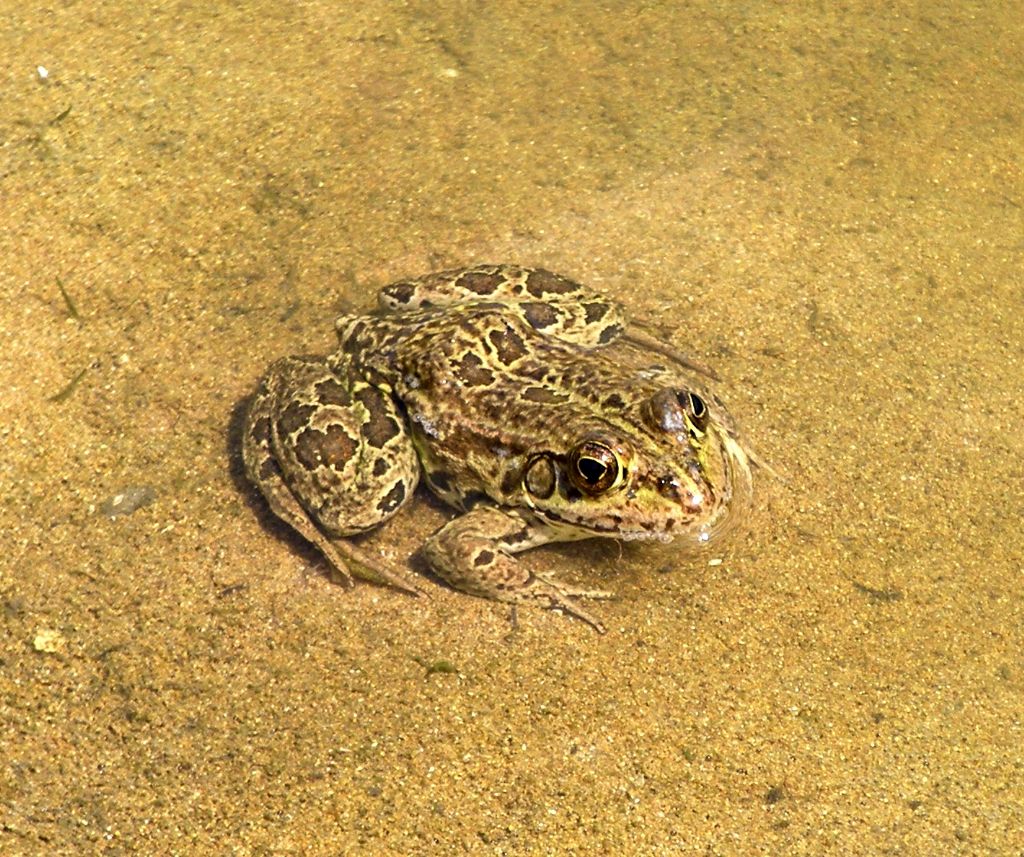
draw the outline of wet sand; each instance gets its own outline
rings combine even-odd
[[[852,5],[815,13],[754,6],[488,7],[374,3],[349,13],[328,2],[150,9],[119,3],[29,7],[3,3],[0,140],[0,532],[0,852],[22,854],[1015,854],[1024,846],[1024,537],[1024,206],[1021,19],[1010,7]],[[418,600],[365,584],[348,591],[331,583],[317,553],[275,521],[240,474],[239,413],[265,366],[278,355],[328,351],[339,310],[371,307],[376,288],[395,278],[483,260],[545,265],[601,289],[723,376],[720,392],[778,478],[762,475],[744,533],[693,560],[672,547],[588,543],[529,552],[532,567],[622,595],[595,607],[610,629],[605,637],[558,613],[509,609],[458,594],[426,578],[431,597]],[[451,513],[422,496],[365,544],[401,565]],[[143,487],[152,501],[127,515],[112,500]]]

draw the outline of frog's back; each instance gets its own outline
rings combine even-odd
[[[537,332],[525,321],[502,306],[482,302],[453,309],[413,330],[395,349],[393,385],[397,397],[402,401],[428,482],[440,496],[458,506],[467,505],[467,499],[481,493],[502,504],[515,505],[522,471],[528,458],[539,454],[563,455],[582,438],[599,430],[635,435],[639,403],[657,387],[612,360],[603,350],[589,350]]]

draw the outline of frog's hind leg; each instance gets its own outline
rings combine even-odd
[[[715,381],[721,381],[720,377],[713,369],[683,353],[669,344],[662,341],[634,325],[622,338],[632,345],[666,357],[677,363],[684,368],[706,376]]]
[[[391,311],[439,306],[484,305],[490,302],[500,303],[504,311],[517,314],[524,322],[541,334],[589,349],[602,347],[614,341],[624,332],[626,321],[622,308],[615,302],[598,292],[571,279],[544,269],[502,264],[484,264],[469,268],[445,271],[391,284],[380,291],[379,301],[382,308]]]
[[[272,511],[320,550],[332,567],[332,577],[340,583],[351,586],[353,576],[386,584],[415,595],[423,591],[405,575],[378,560],[344,537],[368,530],[390,517],[415,488],[418,471],[414,450],[406,439],[405,449],[386,444],[388,468],[394,468],[394,485],[389,489],[384,473],[376,473],[380,480],[354,478],[346,485],[346,465],[359,458],[359,447],[369,442],[360,432],[370,412],[365,405],[353,407],[336,375],[327,370],[324,360],[317,358],[286,358],[273,364],[254,395],[246,419],[242,450],[247,475],[265,497]],[[371,395],[356,389],[355,394],[371,404],[377,416],[375,440],[383,438],[384,400],[394,409],[387,394],[377,390]],[[360,505],[371,510],[360,514]]]
[[[496,301],[504,304],[522,301],[547,299],[549,291],[562,295],[570,292],[574,294],[586,289],[582,285],[547,271],[506,264],[480,264],[473,267],[447,270],[393,283],[383,288],[379,294],[379,303],[382,309],[392,311],[436,306],[443,307],[485,301]]]

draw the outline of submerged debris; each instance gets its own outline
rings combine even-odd
[[[867,596],[871,601],[886,603],[900,601],[903,597],[903,593],[895,589],[880,589],[871,587],[863,584],[856,581],[852,581],[853,586],[856,591]]]
[[[88,372],[89,366],[79,371],[79,372],[67,385],[55,394],[50,397],[46,400],[52,403],[60,403],[66,401],[72,395],[79,384]]]
[[[425,669],[427,676],[434,674],[458,674],[458,670],[456,666],[448,660],[442,659],[430,660],[420,656],[412,656],[412,660]]]
[[[58,275],[55,279],[56,284],[65,304],[69,316],[76,321],[82,322],[82,318],[75,304],[67,290],[61,278]]]

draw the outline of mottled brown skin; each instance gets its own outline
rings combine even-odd
[[[668,347],[639,332],[628,332],[618,306],[573,281],[543,270],[494,265],[441,273],[385,287],[379,314],[338,319],[339,350],[325,358],[286,358],[271,366],[251,405],[243,450],[247,471],[277,514],[322,550],[343,580],[356,573],[415,593],[422,590],[407,575],[373,561],[344,537],[372,529],[392,515],[411,497],[421,472],[436,495],[464,513],[429,538],[422,551],[432,568],[455,588],[482,597],[563,609],[604,630],[576,599],[609,597],[605,592],[573,589],[530,572],[512,556],[538,544],[596,536],[705,542],[725,527],[731,506],[750,495],[750,465],[728,413],[693,368]],[[601,349],[621,337],[671,359],[674,366],[630,367]]]

